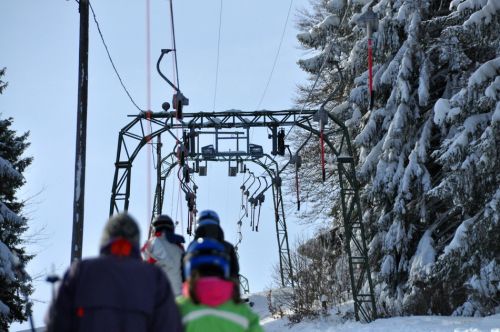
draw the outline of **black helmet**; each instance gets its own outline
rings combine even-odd
[[[205,220],[197,225],[197,227],[195,230],[194,238],[196,239],[201,238],[209,238],[214,239],[218,241],[224,241],[224,233],[221,227],[217,224],[211,221]]]
[[[202,222],[209,221],[213,223],[220,224],[220,220],[218,215],[215,211],[211,210],[204,210],[202,211],[201,211],[198,217],[197,222],[199,224]]]
[[[167,215],[159,215],[154,218],[152,224],[156,232],[162,231],[173,232],[175,227],[172,219]]]
[[[223,244],[213,239],[207,238],[200,238],[190,243],[183,260],[183,267],[184,277],[186,278],[190,277],[193,271],[197,270],[203,273],[208,273],[211,275],[215,274],[225,278],[229,278],[230,272],[230,258]]]

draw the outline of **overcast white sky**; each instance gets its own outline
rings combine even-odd
[[[14,128],[21,132],[30,130],[31,146],[27,153],[35,158],[33,164],[26,173],[27,183],[20,198],[35,197],[30,200],[26,209],[31,220],[29,233],[36,237],[28,249],[37,255],[29,265],[29,270],[35,278],[35,323],[40,326],[51,295],[49,286],[42,280],[53,264],[61,275],[69,264],[72,222],[79,29],[78,5],[75,1],[53,0],[0,1],[0,67],[7,67],[8,87],[0,98],[1,117],[15,117]],[[215,111],[238,109],[249,111],[256,109],[273,63],[290,2],[285,0],[277,1],[255,0],[251,1],[224,1],[222,23],[218,90]],[[118,133],[132,119],[125,116],[136,113],[114,74],[91,18],[90,25],[88,130],[85,210],[84,257],[96,255],[103,223],[107,220]],[[174,1],[180,87],[191,102],[186,112],[212,111],[214,91],[220,1]],[[127,87],[139,105],[146,108],[146,44],[145,1],[117,0],[93,0],[93,5],[112,56]],[[277,263],[278,255],[271,196],[268,192],[263,208],[260,233],[251,233],[246,222],[243,242],[240,248],[241,272],[248,277],[252,292],[269,287],[272,265]],[[295,25],[296,9],[307,5],[307,0],[295,0],[275,72],[261,108],[273,110],[292,108],[296,84],[305,81],[305,75],[295,63],[305,53],[297,46]],[[220,213],[227,240],[236,241],[235,224],[239,217],[241,177],[227,178],[227,165],[209,164],[209,177],[198,180],[199,190],[198,209],[212,208]],[[154,67],[161,48],[171,48],[168,0],[151,0],[152,109],[160,112],[162,101],[171,101],[172,91],[157,75]],[[146,158],[144,152],[134,163],[130,212],[140,220],[142,229],[146,230]],[[177,197],[167,194],[164,211],[180,220],[182,211],[177,206]],[[291,242],[302,229],[295,227],[291,215],[288,219]],[[268,134],[264,131],[254,130],[255,140],[263,140]],[[183,217],[187,210],[182,197]],[[177,187],[170,183],[170,187],[177,194]],[[253,165],[253,170],[259,174],[261,170]],[[16,331],[21,326],[13,325],[12,330]]]

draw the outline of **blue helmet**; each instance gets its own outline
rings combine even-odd
[[[207,238],[198,238],[189,245],[183,260],[183,267],[184,277],[187,278],[196,270],[201,270],[204,268],[214,268],[220,270],[222,276],[227,279],[230,274],[230,259],[223,244],[213,239]]]
[[[207,222],[207,223],[211,222],[210,223],[220,224],[220,220],[218,215],[215,211],[211,210],[205,210],[201,211],[198,217],[197,222],[198,224]]]

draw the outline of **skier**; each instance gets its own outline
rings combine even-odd
[[[239,265],[237,256],[233,245],[224,239],[224,233],[220,225],[220,220],[218,215],[215,211],[211,210],[204,210],[200,212],[197,221],[197,227],[195,230],[194,239],[203,238],[209,238],[214,239],[220,242],[225,246],[226,250],[230,256],[231,264],[231,269],[230,274],[233,279],[239,280]]]
[[[179,296],[181,293],[182,281],[182,270],[181,272],[182,257],[184,253],[183,243],[185,242],[183,237],[174,233],[174,224],[171,218],[167,215],[159,215],[154,220],[152,224],[155,232],[154,236],[147,241],[142,250],[143,259],[148,262],[160,266],[167,276],[175,296]]]
[[[183,260],[183,267],[184,275],[187,280],[183,285],[183,297],[178,297],[177,302],[182,315],[182,320],[186,332],[262,332],[263,330],[259,324],[259,317],[246,305],[234,300],[234,283],[230,277],[230,258],[223,244],[213,239],[207,238],[199,238],[190,244]]]
[[[182,331],[181,318],[168,281],[161,269],[153,265],[144,263],[140,258],[139,244],[140,234],[136,221],[129,214],[119,214],[110,218],[104,228],[98,257],[74,262],[65,274],[57,294],[47,314],[46,323],[48,332],[67,332],[78,331],[83,332],[106,331],[139,332]]]

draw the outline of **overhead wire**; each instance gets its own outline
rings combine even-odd
[[[123,89],[132,103],[139,111],[143,112],[146,110],[141,109],[138,105],[133,98],[125,85],[121,76],[118,71],[116,66],[111,56],[109,49],[105,40],[98,21],[97,18],[96,14],[92,5],[89,0],[89,6],[91,10],[93,17],[95,23],[101,40],[103,44],[107,54],[109,60],[120,83]]]
[[[146,0],[146,15],[145,19],[146,27],[146,88],[147,114],[146,113],[147,124],[147,148],[148,152],[147,161],[147,166],[146,183],[147,187],[146,194],[146,199],[147,219],[150,223],[152,221],[151,210],[152,204],[151,200],[152,184],[151,164],[152,164],[153,149],[151,137],[152,132],[151,115],[151,64],[150,55],[151,41],[150,0]],[[151,231],[152,225],[150,225],[150,230],[147,235],[151,235]]]
[[[216,99],[218,84],[219,65],[220,53],[220,44],[221,36],[222,16],[223,0],[220,0],[219,17],[218,39],[217,46],[216,68],[215,78],[214,95],[213,102],[213,106],[212,110],[215,111]]]
[[[263,101],[268,89],[275,69],[280,52],[284,38],[291,10],[293,4],[293,0],[290,0],[290,2],[285,22],[282,32],[279,44],[273,63],[272,68],[269,75],[267,80],[266,85],[262,94],[259,102],[256,108],[258,110],[260,107]]]
[[[173,0],[170,0],[169,3],[170,14],[171,36],[171,40],[173,52],[173,59],[172,68],[174,80],[177,84],[177,89],[181,90],[180,89],[179,76],[178,69],[177,50],[175,32],[174,12],[173,7]],[[177,201],[176,208],[176,212],[175,217],[177,221],[180,213],[180,222],[183,235],[185,230],[184,228],[183,213],[183,206],[181,198],[181,188],[182,184],[180,178],[177,183],[178,185]],[[176,137],[179,137],[179,127],[176,130]],[[175,186],[175,179],[171,185]],[[172,190],[172,205],[173,203],[173,192]],[[173,211],[173,206],[171,208]],[[179,143],[179,141],[176,142]]]
[[[174,15],[173,12],[173,0],[170,0],[170,7],[171,25],[171,29],[173,45],[174,53],[175,71],[175,75],[177,83],[177,88],[180,90],[178,70],[177,51],[175,33]]]

